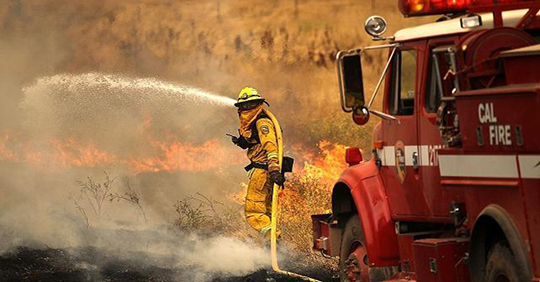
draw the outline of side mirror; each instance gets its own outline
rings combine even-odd
[[[362,154],[359,148],[357,147],[346,148],[346,162],[351,166],[359,164],[363,159]]]
[[[370,115],[369,111],[366,107],[362,106],[360,107],[355,107],[352,112],[352,117],[354,122],[359,125],[364,125],[369,121]]]
[[[345,112],[351,112],[354,108],[363,107],[365,103],[364,94],[364,90],[362,73],[360,49],[348,51],[340,51],[337,55],[338,78],[342,108]]]

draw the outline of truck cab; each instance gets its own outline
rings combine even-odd
[[[359,148],[347,148],[346,161],[349,166],[335,183],[332,193],[332,214],[313,215],[314,249],[326,255],[340,257],[340,281],[540,281],[540,241],[534,239],[540,232],[540,136],[537,129],[540,124],[540,32],[539,2],[522,1],[429,1],[399,0],[399,8],[405,16],[443,15],[437,22],[401,30],[387,38],[382,35],[387,26],[383,18],[375,16],[366,20],[366,31],[383,44],[339,52],[337,56],[339,86],[343,111],[352,113],[354,122],[363,126],[373,115],[381,119],[373,131],[373,157],[363,162]],[[363,83],[362,54],[374,49],[388,49],[389,59],[368,102]],[[381,112],[372,108],[375,95],[384,84]]]

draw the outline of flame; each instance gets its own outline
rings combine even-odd
[[[6,131],[1,138],[0,141],[0,160],[9,160],[16,161],[18,160],[14,152],[11,150],[7,148],[7,144],[10,139],[10,136]]]
[[[338,179],[342,172],[347,166],[345,159],[345,151],[348,147],[347,146],[331,142],[326,140],[321,140],[317,145],[316,150],[312,150],[306,149],[302,144],[295,144],[290,147],[297,153],[296,158],[303,162],[303,166],[292,174],[288,174],[287,177],[290,181],[286,181],[286,189],[280,191],[280,202],[287,203],[294,215],[296,209],[292,203],[296,203],[298,206],[302,206],[305,201],[304,196],[299,193],[298,187],[293,186],[303,186],[307,189],[320,189],[324,190],[324,195],[328,194],[332,186],[331,184]],[[227,196],[228,199],[239,204],[244,204],[248,186],[244,181],[240,185],[241,189]],[[320,183],[315,185],[316,187],[312,186],[313,183]]]
[[[346,146],[328,141],[324,140],[317,143],[317,147],[300,156],[304,160],[302,169],[295,173],[289,175],[290,179],[279,197],[280,226],[282,227],[282,237],[300,250],[307,252],[311,251],[312,234],[311,225],[311,215],[321,213],[328,212],[331,207],[331,191],[333,184],[339,177],[342,172],[347,166],[345,162],[345,154]]]
[[[7,132],[5,132],[0,140],[0,160],[6,160],[21,163],[27,163],[47,172],[56,171],[62,168],[77,167],[95,167],[100,165],[111,164],[118,161],[116,157],[104,151],[100,150],[92,143],[83,145],[72,138],[65,141],[57,139],[51,139],[50,141],[41,143],[37,142],[22,142],[18,140],[17,135],[12,135]]]
[[[305,160],[301,173],[313,178],[322,179],[326,181],[334,181],[338,179],[342,172],[347,166],[345,162],[345,151],[348,147],[347,146],[331,142],[326,140],[322,140],[317,145],[319,152],[316,154],[308,153],[303,158]]]
[[[170,171],[202,171],[216,169],[228,162],[229,150],[221,146],[217,139],[212,139],[199,146],[195,146],[191,144],[178,141],[173,142],[169,144],[157,141],[153,141],[153,146],[158,148],[164,153],[160,156],[143,159],[132,159],[128,161],[128,165],[132,171],[136,173],[145,172]]]
[[[53,139],[47,142],[18,142],[14,136],[6,132],[0,138],[0,160],[10,161],[29,164],[48,172],[77,167],[97,167],[109,165],[121,165],[126,167],[133,173],[167,171],[171,172],[178,171],[184,171],[197,172],[211,170],[218,170],[225,166],[243,163],[244,159],[234,147],[229,148],[224,146],[216,139],[209,140],[200,145],[174,140],[168,142],[155,140],[150,141],[147,150],[157,152],[153,155],[140,157],[127,156],[123,157],[99,148],[92,142],[83,142],[73,138],[68,138],[67,140]],[[150,121],[145,121],[145,126],[149,125]]]
[[[93,143],[86,145],[81,145],[73,139],[71,138],[64,142],[54,138],[51,142],[55,151],[53,158],[53,163],[65,167],[95,167],[101,165],[116,163],[118,162],[116,157],[104,151],[97,149]],[[39,161],[39,158],[34,161]]]

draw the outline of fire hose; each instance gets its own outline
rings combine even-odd
[[[276,184],[273,184],[273,190],[271,220],[271,261],[272,269],[277,273],[313,282],[321,282],[321,281],[305,276],[295,273],[287,271],[281,270],[278,263],[277,254],[277,229],[278,207],[278,201],[279,191],[280,187]],[[280,167],[282,166],[283,154],[283,145],[282,132],[279,123],[273,114],[268,111],[265,111],[272,121],[275,127],[279,158],[279,163]]]

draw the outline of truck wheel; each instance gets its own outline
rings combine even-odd
[[[518,274],[518,266],[514,257],[514,256],[509,247],[502,243],[496,243],[491,249],[489,254],[487,263],[486,268],[486,282],[514,282],[525,281]]]
[[[339,267],[340,269],[340,281],[345,282],[377,282],[385,280],[393,275],[395,270],[391,267],[387,267],[369,268],[367,254],[364,241],[364,236],[362,228],[358,215],[354,215],[349,218],[346,224],[342,238],[341,246]]]

